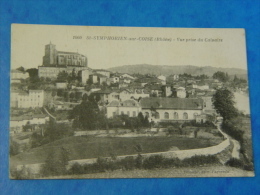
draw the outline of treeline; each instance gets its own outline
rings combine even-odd
[[[196,155],[192,157],[181,160],[177,158],[167,158],[160,155],[153,155],[147,158],[145,158],[140,154],[135,157],[133,156],[129,156],[123,159],[119,159],[115,156],[110,158],[103,158],[101,157],[97,158],[96,162],[92,164],[84,164],[74,163],[69,169],[65,169],[68,164],[66,155],[67,151],[61,147],[60,153],[55,156],[49,156],[46,161],[45,165],[42,165],[41,170],[38,176],[32,175],[29,168],[24,167],[20,170],[11,172],[12,177],[16,179],[26,179],[56,176],[69,175],[89,174],[94,173],[100,173],[108,171],[123,170],[127,170],[144,169],[148,170],[155,169],[170,168],[193,167],[199,166],[216,165],[220,164],[219,159],[214,155],[204,156]]]

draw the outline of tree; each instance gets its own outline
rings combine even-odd
[[[70,113],[69,119],[74,119],[74,125],[78,126],[79,128],[81,127],[85,129],[90,130],[97,129],[103,126],[105,126],[106,122],[105,114],[99,110],[98,104],[97,103],[94,97],[90,96],[86,99],[87,96],[83,95],[86,96],[82,98],[84,98],[80,105],[76,106]]]
[[[25,72],[25,68],[21,66],[20,67],[15,70],[18,70],[22,72]]]
[[[64,90],[62,89],[57,89],[57,96],[62,97],[64,92]]]
[[[19,148],[19,144],[16,142],[11,138],[10,139],[10,143],[9,150],[10,156],[12,156],[18,154],[19,154],[20,149]]]
[[[68,164],[69,156],[68,158],[69,152],[63,147],[60,148],[55,150],[51,150],[42,168],[42,174],[45,176],[53,176],[62,175],[66,173],[66,165]]]
[[[69,77],[68,73],[66,71],[62,71],[58,73],[57,78],[57,82],[67,82]]]
[[[233,81],[234,83],[235,81],[235,83],[239,81],[239,80],[235,74]]]
[[[228,74],[220,71],[218,71],[214,73],[213,76],[214,79],[217,79],[222,82],[226,82],[230,79],[229,78]]]
[[[77,79],[77,76],[74,68],[71,74],[71,76],[72,78],[70,79],[75,80]]]
[[[70,93],[69,97],[70,99],[74,99],[75,97],[75,93],[71,92],[73,93]]]
[[[34,68],[30,68],[32,69],[27,69],[26,72],[28,72],[30,77],[36,77],[37,76],[38,78],[38,69]]]
[[[244,131],[241,129],[242,125],[241,118],[240,120],[238,116],[237,118],[231,118],[233,119],[223,121],[222,125],[222,129],[228,134],[232,137],[240,142],[240,144],[243,144],[243,139]]]
[[[149,121],[148,116],[145,116],[144,121],[144,127],[149,127],[150,126],[150,122]]]
[[[219,89],[221,90],[217,90],[213,97],[213,104],[216,110],[223,118],[223,120],[226,120],[234,118],[234,117],[238,116],[238,110],[235,108],[234,103],[235,105],[234,98],[234,94],[230,91],[226,89]]]
[[[196,79],[205,80],[203,79],[208,79],[209,77],[207,75],[203,74],[200,75],[195,77]]]
[[[140,123],[143,128],[145,120],[145,119],[142,113],[143,112],[139,112],[138,117]]]
[[[52,98],[53,98],[57,95],[57,91],[53,90],[51,94]]]
[[[88,95],[85,93],[82,97],[82,101],[87,101],[88,99]]]

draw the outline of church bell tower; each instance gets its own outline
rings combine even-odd
[[[43,58],[43,65],[46,66],[56,65],[57,61],[56,63],[57,59],[56,60],[57,56],[56,46],[50,42],[50,44],[46,45],[45,46],[45,56]]]

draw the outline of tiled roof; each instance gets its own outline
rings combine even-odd
[[[126,100],[122,102],[121,105],[121,106],[126,107],[139,107],[140,105],[137,101],[133,100]]]
[[[89,75],[95,75],[95,76],[107,78],[107,76],[97,73],[94,73]]]
[[[108,72],[112,72],[104,69],[93,69],[93,71],[99,71]]]
[[[22,121],[24,119],[20,116],[16,116],[18,117],[12,116],[10,117],[10,121]]]
[[[58,51],[59,54],[66,54],[79,55],[85,57],[85,56],[76,52],[72,52],[62,51]]]
[[[162,90],[162,85],[157,85],[159,84],[155,85],[146,85],[145,87],[146,89],[155,90]]]
[[[203,101],[202,99],[195,99],[189,98],[191,99],[181,98],[172,98],[150,97],[148,98],[142,98],[140,102],[142,108],[148,108],[150,109],[152,107],[158,109],[170,109],[189,110],[187,109],[196,110],[200,110],[202,109]]]
[[[154,77],[150,78],[148,78],[144,77],[146,78],[141,78],[136,80],[136,82],[143,83],[159,83],[162,81],[159,79]]]
[[[102,90],[91,92],[94,94],[109,94],[113,92],[113,91],[109,89],[104,89],[106,90]]]
[[[108,107],[116,107],[120,105],[120,102],[118,100],[114,100],[110,102],[107,106]]]
[[[17,121],[30,120],[34,118],[44,118],[48,116],[44,114],[35,114],[31,116],[30,115],[16,116],[12,116],[10,117],[10,121]]]
[[[114,100],[110,102],[107,106],[108,107],[118,107],[116,106],[125,107],[139,107],[140,105],[137,101],[133,100],[126,100],[122,102],[121,102],[117,100]]]

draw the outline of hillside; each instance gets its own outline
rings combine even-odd
[[[174,66],[158,65],[140,64],[138,65],[127,65],[116,67],[110,68],[107,70],[114,72],[124,73],[135,74],[133,73],[152,74],[158,75],[162,74],[168,76],[172,74],[181,74],[185,73],[194,75],[198,75],[205,74],[209,76],[212,76],[215,72],[220,71],[226,72],[230,75],[236,75],[239,77],[247,78],[247,71],[242,69],[234,68],[220,68],[208,66],[202,67],[193,66],[189,65]]]

